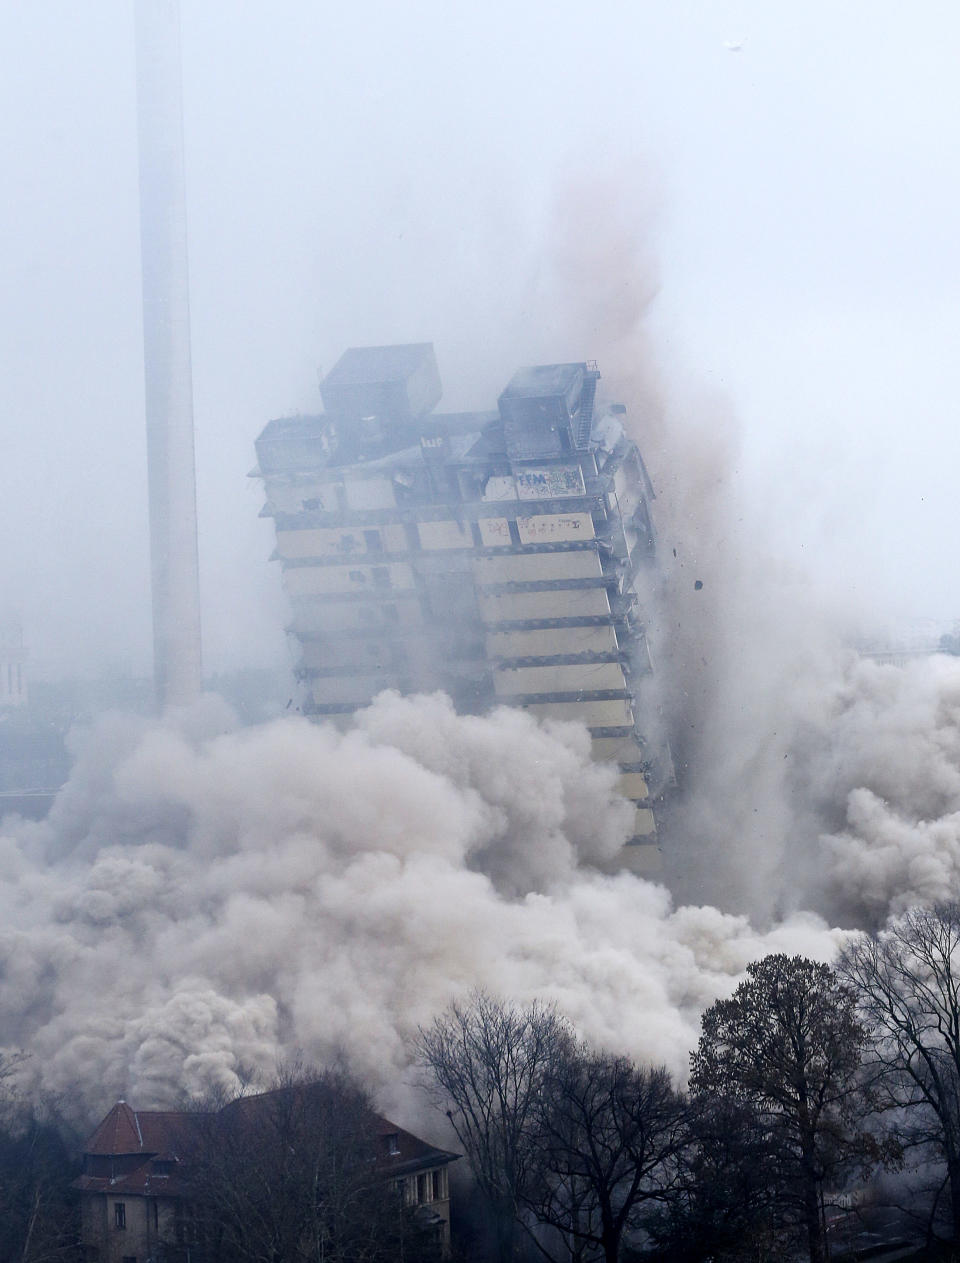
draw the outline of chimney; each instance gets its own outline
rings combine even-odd
[[[186,704],[199,695],[202,685],[188,265],[182,121],[179,6],[176,0],[135,0],[144,356],[154,644],[154,676],[160,709]]]

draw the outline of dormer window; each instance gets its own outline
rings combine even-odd
[[[390,1156],[396,1156],[400,1154],[399,1133],[389,1133],[384,1137],[387,1154]]]

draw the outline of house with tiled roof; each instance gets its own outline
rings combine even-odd
[[[190,1149],[190,1130],[195,1117],[185,1113],[166,1111],[135,1111],[123,1099],[115,1104],[86,1144],[82,1174],[74,1184],[81,1194],[81,1238],[85,1260],[109,1263],[143,1263],[158,1257],[162,1244],[177,1239],[177,1221],[184,1197],[184,1158]]]
[[[173,1111],[138,1111],[122,1100],[115,1104],[86,1144],[82,1174],[75,1183],[81,1202],[81,1242],[85,1263],[156,1263],[160,1259],[197,1257],[198,1253],[187,1248],[195,1239],[195,1207],[189,1202],[191,1165],[202,1142],[222,1129],[225,1144],[230,1133],[229,1123],[239,1115],[254,1133],[275,1092],[239,1098],[213,1116]],[[445,1250],[449,1247],[450,1197],[447,1167],[459,1156],[435,1147],[379,1115],[372,1115],[371,1158],[376,1174],[397,1193],[402,1205],[415,1211],[418,1221],[433,1231]]]
[[[459,1155],[439,1149],[383,1118],[379,1118],[377,1126],[378,1136],[378,1165],[386,1177],[392,1180],[405,1205],[416,1207],[420,1218],[437,1229],[445,1248],[449,1245],[450,1198],[448,1176],[448,1167]]]

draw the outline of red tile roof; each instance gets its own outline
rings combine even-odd
[[[182,1192],[183,1173],[178,1158],[188,1152],[190,1136],[201,1116],[177,1111],[135,1111],[124,1101],[118,1101],[103,1120],[87,1144],[85,1154],[94,1161],[85,1165],[102,1172],[105,1159],[120,1159],[116,1164],[109,1162],[109,1173],[84,1174],[73,1184],[79,1191],[158,1196],[179,1196]],[[452,1162],[460,1156],[434,1147],[379,1115],[373,1115],[373,1126],[380,1144],[375,1164],[386,1174],[398,1175]],[[227,1106],[225,1110],[239,1109],[253,1122],[273,1092],[241,1098]],[[143,1162],[131,1161],[142,1154]]]
[[[145,1154],[174,1156],[181,1150],[193,1116],[187,1113],[171,1111],[135,1111],[122,1099],[110,1111],[101,1123],[85,1148],[85,1152],[90,1155],[115,1156],[141,1153]]]
[[[122,1099],[115,1105],[104,1119],[86,1147],[88,1153],[99,1155],[119,1155],[143,1152],[142,1137],[135,1113]]]

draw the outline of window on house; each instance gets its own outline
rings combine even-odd
[[[395,1156],[400,1153],[399,1138],[399,1133],[390,1133],[385,1136],[386,1149],[389,1156]]]
[[[391,580],[389,568],[384,566],[373,567],[371,574],[374,586],[382,589],[391,587]]]
[[[428,1183],[426,1174],[422,1174],[417,1176],[417,1200],[418,1204],[424,1204],[429,1200],[428,1191]]]
[[[365,540],[367,551],[379,553],[383,551],[383,545],[380,531],[376,529],[368,529],[363,532]]]
[[[438,1169],[432,1173],[432,1186],[433,1200],[437,1201],[442,1199],[441,1173]]]
[[[118,1229],[126,1229],[126,1212],[125,1203],[114,1203],[114,1209],[115,1227]]]

